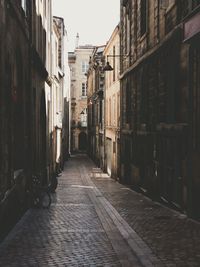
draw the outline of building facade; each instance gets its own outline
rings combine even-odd
[[[121,0],[120,36],[121,50],[121,98],[121,181],[131,185],[154,198],[163,200],[173,207],[177,208],[196,218],[200,219],[200,210],[198,206],[200,191],[200,182],[197,175],[199,163],[198,150],[199,123],[198,118],[198,105],[199,71],[198,67],[199,53],[199,40],[198,36],[199,30],[199,1],[165,1]]]
[[[104,63],[104,59],[103,52],[106,46],[96,46],[93,50],[90,60],[89,69],[87,74],[88,92],[87,96],[88,108],[88,152],[90,156],[93,160],[100,168],[105,169],[105,152],[104,154],[105,148],[104,146],[105,142],[105,138],[104,115],[104,100],[105,78],[105,74],[103,70]]]
[[[51,175],[51,161],[48,155],[51,150],[50,145],[50,141],[48,137],[49,130],[48,127],[48,110],[49,110],[47,98],[51,90],[51,79],[52,68],[51,53],[52,45],[51,47],[52,17],[52,5],[51,1],[43,0],[45,1],[35,1],[31,2],[31,22],[30,27],[31,37],[30,41],[31,45],[31,74],[30,78],[31,84],[31,93],[30,98],[32,102],[31,108],[32,110],[32,143],[32,161],[31,172],[40,176],[43,183],[50,183]],[[28,1],[24,1],[22,2],[28,3]]]
[[[120,64],[120,49],[119,30],[119,26],[117,26],[111,36],[105,48],[104,53],[105,60],[109,62],[113,69],[112,71],[105,71],[105,91],[104,95],[105,107],[104,119],[105,127],[105,168],[108,174],[115,179],[119,178],[120,174],[119,170],[120,160],[120,85],[119,74],[120,68],[119,70]]]
[[[29,29],[30,17],[27,9],[21,5],[21,1],[1,1],[0,6],[0,70],[1,68],[0,77],[0,159],[0,220],[1,230],[7,227],[7,223],[14,218],[22,202],[24,201],[26,188],[28,181],[27,175],[29,171],[31,157],[29,151],[31,142],[30,121],[30,97],[31,93],[30,88],[30,81],[29,77],[31,68],[30,61],[30,34]],[[9,209],[13,211],[11,213]]]
[[[188,145],[189,147],[187,161],[187,168],[189,175],[187,176],[188,186],[188,197],[189,201],[188,208],[188,214],[200,220],[200,209],[198,204],[200,200],[200,185],[199,172],[200,154],[199,141],[200,133],[199,129],[200,125],[199,118],[200,114],[199,107],[200,101],[199,103],[200,97],[199,93],[200,87],[200,30],[200,1],[187,1],[182,3],[182,11],[181,16],[183,23],[183,39],[182,41],[184,46],[187,47],[187,56],[185,60],[186,70],[182,77],[182,78],[187,80],[185,91],[188,98],[188,112],[187,116],[188,122]],[[185,78],[185,73],[187,75]]]
[[[86,75],[89,65],[89,60],[93,50],[93,46],[89,45],[83,46],[78,46],[74,52],[69,52],[68,57],[70,69],[71,77],[70,75],[71,85],[71,142],[71,152],[87,152],[87,79]]]
[[[54,174],[58,174],[62,170],[64,161],[67,159],[69,152],[69,71],[68,62],[65,54],[67,54],[67,46],[66,37],[67,37],[63,18],[54,16],[53,19],[52,49],[52,78],[51,105],[52,103],[50,120],[51,126],[51,133],[53,142],[52,145],[52,154],[53,170]]]
[[[52,112],[56,98],[53,89],[53,69],[52,54],[54,54],[52,43],[53,18],[52,17],[52,1],[48,0],[26,1],[8,1],[0,2],[0,66],[1,70],[0,77],[0,159],[0,223],[1,224],[0,235],[9,225],[13,221],[26,209],[27,201],[26,202],[27,193],[31,188],[33,175],[38,175],[42,184],[52,184],[52,177],[54,177],[54,163],[53,150],[55,139],[52,135],[54,123]],[[61,124],[64,117],[64,99],[60,105],[61,117]],[[60,47],[58,50],[63,63],[64,48]],[[61,91],[68,90],[63,81]],[[62,100],[67,96],[67,92],[62,94]],[[62,70],[61,76],[63,76],[64,69],[62,64],[61,70]],[[62,40],[65,31],[61,31]],[[62,135],[60,141],[62,145]]]

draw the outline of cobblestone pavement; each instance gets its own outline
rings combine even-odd
[[[69,266],[112,266],[149,267],[153,266],[158,267],[164,266],[171,267],[200,266],[200,224],[193,221],[178,213],[150,200],[144,196],[133,191],[110,178],[99,169],[84,155],[75,155],[67,162],[59,182],[57,190],[53,197],[52,205],[49,210],[35,209],[30,209],[0,245],[0,266]]]
[[[162,262],[164,266],[173,267],[187,267],[185,266],[195,267],[200,266],[200,223],[194,221],[188,218],[184,215],[180,213],[163,206],[160,204],[152,201],[143,195],[135,192],[112,179],[108,178],[106,174],[93,170],[93,173],[91,174],[92,180],[102,193],[106,199],[110,202],[123,218],[136,232],[143,240],[157,257]]]
[[[87,168],[94,167],[91,162],[87,160],[86,156],[77,156],[71,158],[66,164],[65,170],[59,180],[58,187],[56,193],[53,197],[52,205],[49,210],[41,209],[32,209],[28,211],[0,245],[0,266],[4,267],[9,266],[80,266],[134,266],[138,267],[142,266],[116,227],[112,226],[111,220],[103,207],[99,202],[99,198],[93,195],[93,187],[88,184],[89,176],[87,173]],[[80,168],[80,161],[82,165]]]

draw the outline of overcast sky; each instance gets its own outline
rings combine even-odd
[[[76,34],[79,33],[79,45],[91,44],[94,45],[101,45],[106,44],[113,31],[115,27],[119,22],[119,18],[120,10],[119,8],[120,4],[120,0],[53,0],[53,15],[63,17],[65,21],[65,26],[68,33],[69,48],[68,49],[69,51],[73,51],[75,47]]]

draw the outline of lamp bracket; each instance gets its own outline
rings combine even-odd
[[[133,55],[125,54],[127,55],[107,55],[107,59],[110,57],[133,57]]]

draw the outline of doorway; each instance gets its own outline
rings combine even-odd
[[[86,151],[87,149],[87,136],[85,132],[81,132],[79,135],[79,150],[82,151]]]

